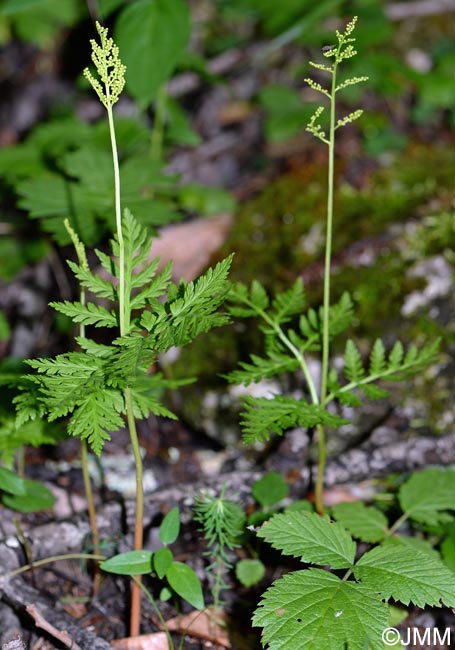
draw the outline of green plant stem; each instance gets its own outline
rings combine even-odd
[[[17,450],[16,461],[17,471],[18,475],[22,478],[24,478],[25,474],[25,448],[23,445]]]
[[[147,597],[151,604],[162,626],[167,638],[169,646],[169,649],[173,649],[174,647],[173,641],[168,628],[165,620],[160,611],[152,594],[138,578],[137,576],[131,576],[138,589],[143,591]]]
[[[243,301],[256,312],[267,324],[271,326],[285,346],[289,349],[298,361],[307,383],[311,398],[314,404],[318,404],[319,400],[314,382],[303,354],[301,352],[290,340],[286,335],[278,323],[276,323],[263,309],[258,309],[256,305],[247,299]]]
[[[329,151],[328,162],[328,185],[325,254],[323,305],[323,325],[322,358],[320,394],[320,402],[322,406],[326,404],[329,356],[330,352],[330,336],[329,325],[330,303],[331,258],[332,254],[333,222],[334,174],[335,134],[336,100],[336,82],[337,62],[336,57],[333,64],[330,100],[330,123],[328,147]],[[317,429],[318,435],[318,467],[315,491],[315,504],[317,512],[322,515],[324,511],[323,498],[325,465],[326,465],[326,442],[325,429],[323,425],[318,425]]]
[[[36,567],[42,566],[57,561],[74,559],[95,560],[103,561],[107,558],[103,555],[91,554],[84,554],[77,553],[73,554],[66,554],[53,556],[32,562],[34,564],[27,564],[5,574],[0,575],[0,579],[5,579],[13,577]]]
[[[82,438],[81,443],[81,466],[88,512],[92,537],[92,543],[95,554],[100,554],[100,541],[96,515],[96,511],[93,493],[88,464],[88,446],[86,440]],[[101,578],[98,566],[97,564],[94,571],[93,590],[94,595],[98,592],[100,585],[100,578]]]
[[[107,109],[111,142],[114,171],[115,203],[116,226],[117,236],[119,247],[119,303],[120,335],[122,336],[126,333],[125,310],[125,248],[123,236],[121,208],[120,185],[120,177],[117,147],[112,107],[108,105]],[[109,88],[106,86],[106,94],[109,98]]]
[[[167,91],[166,86],[164,83],[158,90],[157,98],[155,104],[155,111],[153,127],[151,137],[151,143],[150,156],[152,161],[158,163],[161,161],[163,153],[164,127],[165,126],[167,102]]]
[[[117,233],[119,248],[119,312],[120,334],[122,337],[128,332],[130,324],[130,305],[126,290],[125,267],[125,244],[122,229],[120,183],[118,156],[112,107],[108,104],[107,110],[108,114],[114,169],[115,197],[115,206]],[[135,422],[131,392],[128,386],[124,392],[125,406],[129,433],[135,462],[136,476],[136,512],[134,538],[134,550],[141,550],[143,545],[143,513],[144,505],[143,486],[143,471],[142,460]],[[140,633],[141,591],[138,585],[141,580],[140,576],[135,576],[132,587],[130,621],[130,636],[136,636]],[[106,94],[109,98],[109,88],[106,88]]]

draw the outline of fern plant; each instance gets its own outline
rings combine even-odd
[[[321,568],[307,568],[289,573],[280,578],[265,592],[253,618],[253,623],[264,628],[263,641],[272,650],[318,650],[326,646],[336,650],[383,650],[382,634],[390,624],[387,602],[392,599],[405,605],[413,603],[419,607],[445,605],[451,607],[455,606],[455,585],[454,574],[428,542],[414,538],[397,535],[397,531],[406,520],[429,525],[453,520],[455,484],[455,470],[428,469],[414,474],[400,488],[398,498],[403,513],[392,526],[381,510],[358,503],[341,504],[332,509],[337,522],[315,513],[291,512],[276,515],[257,530],[258,535],[284,554],[299,558],[305,563],[337,570],[337,575]],[[378,545],[364,553],[352,537]]]
[[[175,387],[178,383],[164,379],[160,373],[150,374],[149,369],[160,353],[188,343],[201,333],[227,322],[228,316],[217,311],[226,296],[229,284],[227,278],[231,257],[227,258],[193,282],[181,281],[178,285],[171,283],[171,264],[158,272],[159,259],[149,260],[151,242],[146,231],[126,208],[122,213],[120,178],[113,114],[113,107],[123,89],[125,68],[120,60],[118,49],[103,27],[97,24],[101,44],[92,41],[92,57],[98,77],[87,70],[86,75],[107,111],[112,147],[115,184],[115,206],[116,234],[111,243],[111,255],[95,251],[100,263],[109,276],[108,280],[92,272],[83,261],[68,263],[77,280],[85,290],[109,306],[104,306],[93,300],[54,302],[50,305],[79,324],[111,331],[111,345],[101,344],[83,335],[75,337],[81,351],[64,353],[50,359],[34,359],[27,362],[36,372],[27,376],[28,388],[16,400],[19,425],[31,419],[43,416],[52,421],[62,417],[68,417],[68,433],[88,442],[95,454],[100,455],[110,433],[123,427],[126,417],[136,468],[136,514],[134,549],[140,551],[143,545],[143,496],[142,461],[136,427],[136,419],[145,418],[152,414],[176,418],[161,402],[160,395],[165,387]],[[137,578],[133,585],[131,613],[131,635],[138,634],[140,617],[140,589]]]
[[[333,60],[332,64],[310,63],[315,68],[331,77],[329,90],[310,78],[306,80],[313,89],[328,98],[330,103],[329,129],[327,134],[320,121],[324,106],[318,107],[307,125],[307,130],[328,146],[328,181],[323,304],[319,309],[307,308],[303,280],[297,279],[291,288],[271,298],[259,282],[254,280],[249,288],[242,283],[235,284],[229,294],[229,310],[232,316],[246,318],[255,317],[260,319],[260,328],[264,336],[264,356],[252,355],[250,363],[241,363],[240,368],[227,375],[229,382],[247,384],[287,372],[301,372],[305,381],[307,397],[300,399],[276,394],[272,398],[258,397],[245,397],[242,424],[245,443],[268,440],[272,432],[280,436],[289,428],[299,426],[317,430],[318,468],[315,490],[316,508],[320,515],[324,513],[323,491],[326,456],[326,429],[338,427],[348,422],[331,409],[333,402],[354,407],[361,405],[363,397],[376,400],[387,395],[386,389],[377,385],[379,380],[398,381],[420,370],[435,358],[439,342],[435,341],[419,350],[414,345],[405,351],[401,342],[397,342],[388,353],[384,344],[379,338],[373,345],[366,365],[355,342],[349,339],[346,344],[342,371],[329,366],[331,341],[351,324],[353,317],[353,304],[349,293],[343,294],[338,302],[332,304],[330,286],[333,218],[335,134],[337,130],[359,118],[363,111],[357,110],[337,119],[336,102],[338,92],[349,86],[366,81],[367,77],[354,77],[338,82],[338,67],[356,54],[353,34],[357,19],[353,18],[343,33],[336,31],[337,45],[324,48],[324,56]],[[320,380],[312,374],[308,361],[308,353],[321,355]]]

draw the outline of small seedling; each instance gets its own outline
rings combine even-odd
[[[159,530],[159,537],[163,546],[155,552],[146,550],[134,551],[119,554],[101,563],[100,568],[104,571],[121,575],[128,575],[137,581],[136,584],[142,589],[152,605],[157,616],[168,638],[169,648],[174,648],[172,639],[168,628],[155,599],[149,589],[137,579],[137,575],[150,575],[164,584],[160,594],[160,600],[167,600],[175,593],[197,609],[201,609],[205,607],[201,584],[193,569],[184,563],[175,560],[172,552],[167,546],[177,540],[180,530],[180,515],[179,510],[176,506],[164,518]]]

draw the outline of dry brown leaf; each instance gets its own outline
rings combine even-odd
[[[153,240],[151,252],[151,259],[160,256],[160,269],[169,261],[173,261],[173,276],[175,280],[182,278],[189,282],[194,279],[208,266],[212,254],[221,247],[225,240],[232,223],[231,215],[226,214],[215,217],[196,219],[185,223],[167,226],[162,229],[158,237]]]
[[[155,633],[120,639],[111,641],[112,645],[119,650],[169,650],[169,645],[167,637],[164,632]]]
[[[204,610],[192,612],[186,615],[181,615],[167,621],[168,630],[187,633],[195,637],[205,639],[225,648],[231,648],[231,644],[229,638],[226,627],[228,618],[225,611],[219,608],[208,608]]]

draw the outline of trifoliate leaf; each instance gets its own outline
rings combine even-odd
[[[303,561],[320,565],[329,565],[333,568],[349,568],[354,561],[356,550],[356,545],[349,534],[341,524],[331,521],[326,517],[321,517],[315,513],[290,512],[274,516],[257,531],[257,535],[270,543],[274,548],[281,550],[283,554],[299,557]]]
[[[386,599],[392,598],[407,605],[411,602],[419,607],[432,606],[441,606],[441,602],[450,607],[455,607],[455,583],[452,572],[438,559],[427,553],[400,544],[375,548],[363,555],[354,567],[354,575]]]
[[[415,472],[401,487],[399,491],[399,502],[404,512],[411,518],[417,521],[431,525],[450,520],[451,516],[445,510],[455,510],[455,470],[430,468],[419,472]]]
[[[338,521],[355,537],[363,541],[373,543],[381,541],[385,536],[388,526],[388,521],[384,514],[379,510],[373,507],[366,507],[364,503],[360,502],[354,502],[352,503],[342,503],[335,505],[332,509],[333,516]]]
[[[342,580],[331,573],[316,568],[290,573],[275,582],[265,593],[253,617],[253,625],[263,627],[263,644],[268,644],[269,650],[366,650],[384,650],[381,634],[388,624],[388,606],[380,600],[375,592],[364,585]]]

